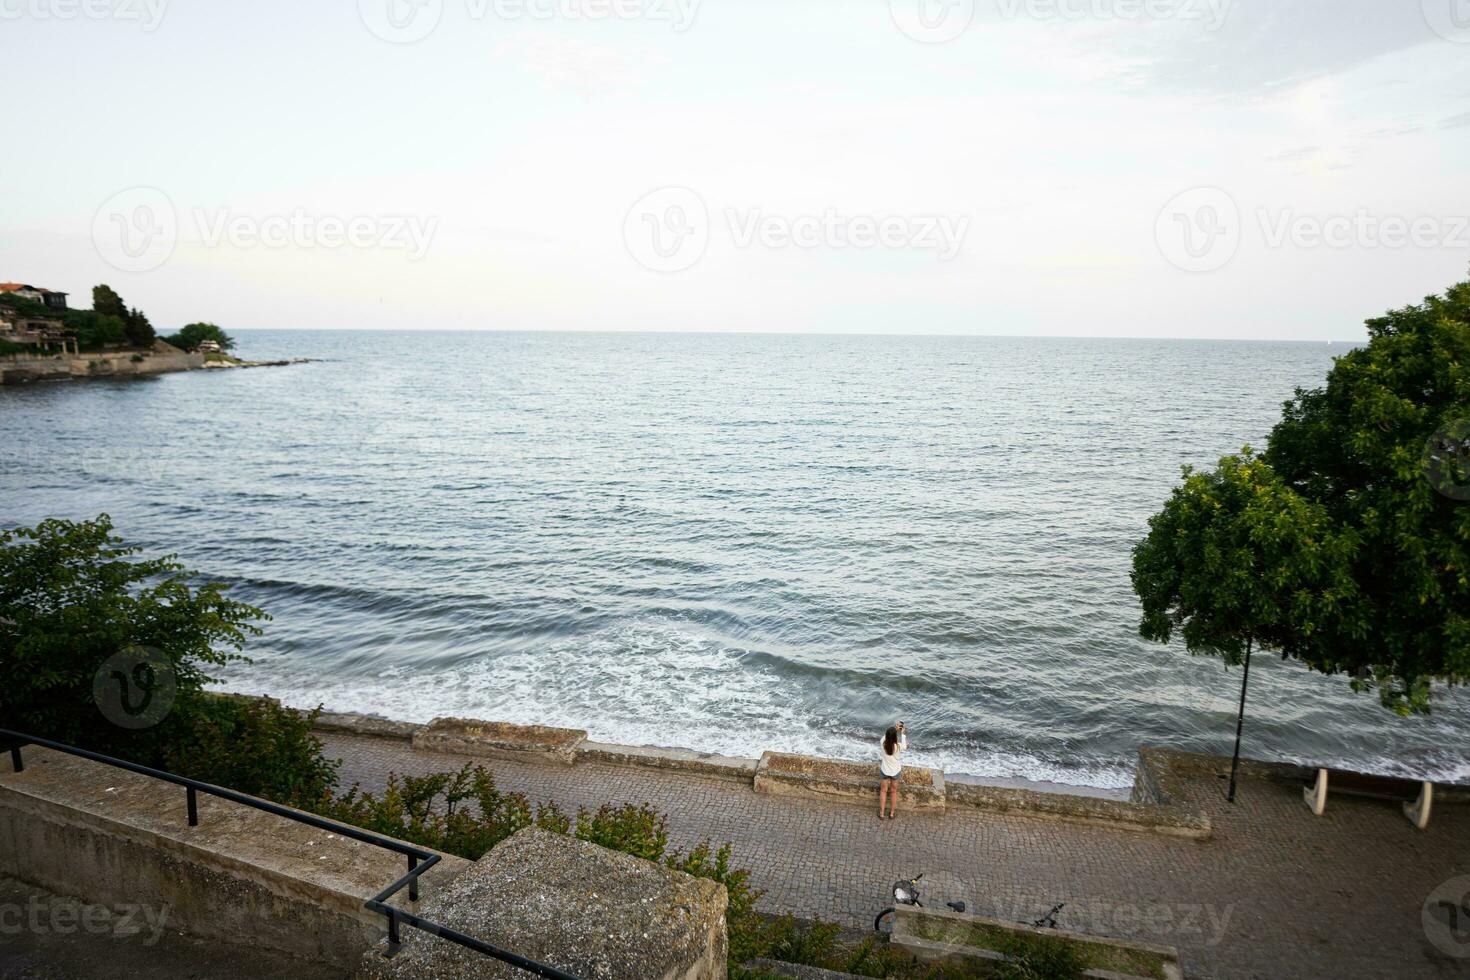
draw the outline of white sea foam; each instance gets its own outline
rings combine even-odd
[[[325,704],[330,710],[374,714],[420,724],[444,715],[585,729],[593,741],[686,749],[752,758],[767,750],[876,762],[876,733],[864,739],[813,723],[814,706],[802,688],[770,667],[754,665],[742,652],[698,635],[662,618],[648,617],[612,628],[583,642],[567,641],[535,650],[477,658],[450,668],[429,669],[396,663],[370,678],[285,672],[266,692],[294,706]],[[913,724],[909,762],[963,774],[1114,789],[1133,785],[1132,769],[1125,764],[1066,764],[1023,753],[924,748],[922,726]],[[234,690],[250,690],[255,669],[234,670],[221,686]]]

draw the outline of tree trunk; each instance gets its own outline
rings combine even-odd
[[[1252,649],[1252,639],[1248,637],[1247,642],[1236,735],[1231,770],[1227,800],[1233,804],[1235,799],[1243,725]]]

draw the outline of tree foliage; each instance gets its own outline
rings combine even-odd
[[[125,321],[129,314],[128,308],[119,294],[109,286],[104,283],[93,287],[93,312],[100,316],[113,316]]]
[[[1276,650],[1286,656],[1314,663],[1322,657],[1323,637],[1337,634],[1355,614],[1356,586],[1348,572],[1357,543],[1352,535],[1337,533],[1323,508],[1300,497],[1247,448],[1242,455],[1225,457],[1211,472],[1184,471],[1184,481],[1150,523],[1150,534],[1135,548],[1132,579],[1144,607],[1140,631],[1145,638],[1166,643],[1177,629],[1190,652],[1217,655],[1232,665],[1243,661],[1247,643]]]
[[[1376,689],[1385,705],[1401,714],[1429,711],[1433,682],[1470,682],[1470,504],[1437,489],[1425,465],[1427,444],[1470,414],[1470,288],[1468,281],[1440,296],[1369,321],[1370,342],[1336,360],[1323,388],[1299,391],[1287,404],[1262,456],[1226,457],[1213,473],[1187,473],[1134,552],[1133,582],[1143,604],[1142,636],[1166,642],[1177,628],[1191,652],[1211,653],[1237,663],[1248,638],[1326,674],[1348,673],[1359,690]]]
[[[125,335],[130,346],[143,348],[151,348],[156,338],[155,332],[147,317],[139,310],[134,308],[128,314],[124,322]]]
[[[1359,586],[1363,627],[1336,636],[1334,655],[1323,669],[1352,672],[1358,689],[1376,688],[1386,705],[1401,713],[1428,711],[1432,678],[1458,684],[1470,681],[1470,504],[1440,492],[1426,475],[1425,446],[1435,434],[1470,416],[1470,282],[1463,282],[1445,294],[1368,321],[1370,343],[1337,359],[1324,388],[1298,391],[1273,432],[1265,458],[1288,485],[1328,513],[1335,525],[1355,535],[1361,543],[1351,571]]]
[[[311,733],[312,718],[268,701],[217,696],[203,692],[211,669],[244,658],[241,649],[266,614],[227,597],[219,584],[191,585],[192,575],[171,557],[144,560],[112,533],[111,520],[104,514],[93,521],[48,520],[35,527],[0,532],[0,670],[7,681],[0,689],[0,716],[7,727],[299,805],[316,802],[336,785],[336,764],[323,759],[320,742]],[[147,698],[169,698],[165,711],[136,728],[105,712],[96,684],[110,685],[114,669]]]
[[[234,348],[235,342],[223,329],[213,323],[189,323],[177,333],[166,338],[166,342],[185,350],[191,350],[204,341],[214,341],[224,350],[228,351]]]

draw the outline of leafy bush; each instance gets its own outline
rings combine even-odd
[[[316,808],[322,815],[393,837],[474,860],[517,831],[532,825],[567,834],[571,822],[553,802],[533,807],[522,793],[503,793],[496,787],[493,775],[483,767],[466,765],[457,772],[442,772],[423,777],[390,775],[381,797],[355,787],[341,796],[322,800]]]
[[[640,806],[625,805],[618,808],[606,803],[595,812],[579,811],[576,823],[576,835],[579,839],[651,861],[663,860],[667,846],[666,818],[645,804]]]
[[[728,900],[726,918],[730,962],[738,964],[752,958],[768,955],[773,936],[765,919],[755,911],[755,904],[764,893],[749,886],[750,871],[731,867],[731,845],[727,843],[714,852],[709,841],[704,841],[686,853],[676,853],[666,858],[666,864],[673,869],[725,885]]]
[[[0,716],[8,727],[296,806],[314,807],[336,787],[338,762],[325,759],[312,727],[316,712],[305,716],[267,700],[205,693],[209,668],[247,659],[239,652],[247,638],[261,632],[254,622],[268,618],[262,611],[227,598],[219,584],[191,585],[193,575],[171,557],[142,560],[113,533],[110,518],[78,523],[56,520],[0,533],[0,670],[7,681],[0,689]],[[104,710],[99,690],[122,690],[121,704],[143,706],[120,715]],[[146,716],[150,703],[158,717]]]
[[[177,713],[166,731],[167,741],[162,752],[163,769],[300,808],[313,808],[332,794],[341,762],[324,758],[322,742],[312,732],[320,707],[305,715],[269,700],[207,694],[190,702],[186,710]]]
[[[1016,932],[1009,933],[995,941],[996,950],[1010,958],[996,970],[995,975],[999,980],[1078,980],[1086,967],[1075,945],[1059,939]]]
[[[815,921],[800,925],[789,915],[774,922],[767,930],[766,937],[768,944],[762,955],[781,961],[816,966],[823,966],[833,963],[838,951],[837,943],[840,933],[840,927],[833,923]]]
[[[762,893],[749,887],[749,870],[733,868],[729,843],[716,850],[708,840],[685,852],[668,852],[667,818],[649,805],[604,805],[594,811],[579,809],[574,821],[554,803],[532,804],[523,794],[500,792],[491,773],[482,766],[465,765],[461,770],[422,776],[391,774],[381,795],[355,787],[340,796],[320,798],[312,809],[332,819],[473,860],[519,830],[532,825],[565,834],[722,884],[729,895],[726,918],[731,963],[769,954],[773,942],[784,936],[789,947],[798,943],[791,932],[776,932],[754,909]]]
[[[0,667],[7,682],[0,686],[0,714],[10,727],[156,766],[165,751],[189,726],[188,713],[205,708],[201,693],[212,667],[246,659],[240,652],[247,638],[261,632],[254,622],[268,618],[262,611],[227,598],[219,584],[190,585],[193,575],[171,557],[136,560],[137,551],[113,535],[111,521],[105,514],[90,522],[47,520],[36,527],[0,532]],[[94,679],[116,654],[146,650],[154,681],[161,675],[174,687],[174,706],[164,724],[134,729],[121,728],[101,712],[94,693]]]
[[[215,324],[202,322],[189,324],[176,333],[164,339],[167,343],[184,350],[192,350],[204,341],[215,341],[224,352],[233,349],[235,345],[234,340],[223,330]]]

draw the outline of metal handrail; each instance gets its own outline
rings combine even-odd
[[[0,736],[8,740],[13,770],[17,773],[24,771],[21,747],[32,744],[185,787],[189,826],[198,826],[197,796],[200,792],[391,851],[407,857],[408,872],[364,903],[364,907],[387,918],[388,956],[393,956],[401,947],[399,922],[510,964],[534,975],[552,980],[581,980],[576,975],[530,959],[387,904],[395,894],[407,886],[410,900],[418,901],[418,877],[441,860],[439,854],[411,844],[214,785],[14,730],[0,728]]]

